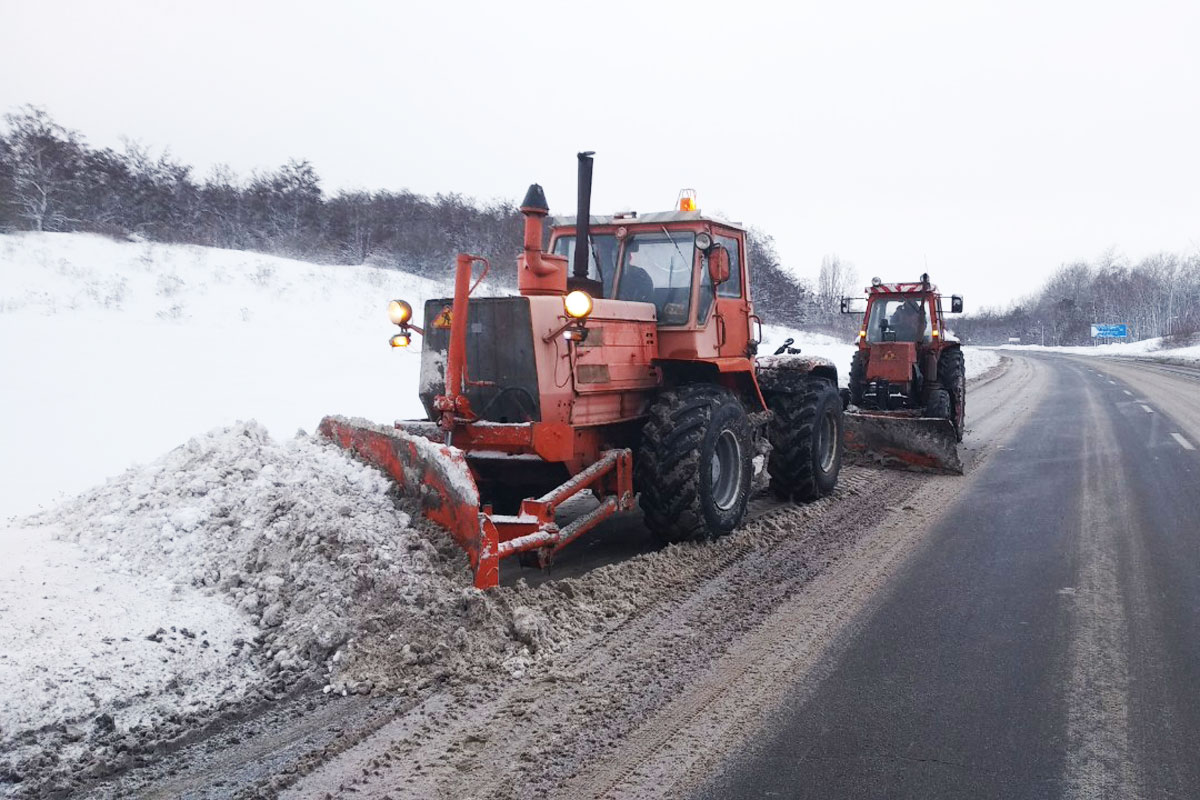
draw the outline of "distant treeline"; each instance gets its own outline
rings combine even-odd
[[[1073,345],[1092,344],[1091,328],[1093,324],[1128,324],[1132,339],[1163,337],[1187,338],[1200,330],[1200,254],[1183,255],[1162,253],[1131,264],[1111,252],[1093,262],[1078,262],[1061,267],[1036,295],[1016,303],[1006,310],[983,310],[952,323],[958,336],[970,344],[996,344],[1019,338],[1024,344]]]
[[[406,191],[341,191],[328,197],[314,168],[307,160],[292,160],[277,169],[254,173],[246,180],[221,167],[199,179],[190,167],[165,154],[153,155],[143,146],[128,142],[122,151],[91,147],[81,134],[59,125],[42,109],[28,106],[5,116],[5,127],[0,130],[0,230],[85,231],[121,236],[136,234],[152,241],[195,244],[261,251],[325,263],[374,264],[444,278],[457,252],[473,252],[489,257],[500,281],[515,284],[515,259],[521,245],[522,219],[514,202],[482,204],[458,194],[419,195]],[[796,325],[802,322],[804,288],[780,266],[772,237],[755,230],[750,237],[753,290],[759,312],[766,321]]]

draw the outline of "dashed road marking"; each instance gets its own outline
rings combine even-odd
[[[1140,404],[1142,409],[1146,412],[1149,413],[1154,413],[1154,410],[1150,407],[1144,404]]]
[[[1133,396],[1133,393],[1128,390],[1123,390],[1125,394],[1129,396]]]
[[[1179,433],[1173,432],[1171,435],[1185,450],[1194,450],[1197,448]]]

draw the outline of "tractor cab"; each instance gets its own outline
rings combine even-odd
[[[745,260],[745,230],[738,225],[695,210],[685,197],[680,210],[642,214],[630,212],[608,216],[590,216],[588,228],[587,278],[598,298],[652,304],[665,359],[675,352],[681,357],[750,357],[757,340],[753,333]],[[578,234],[577,217],[554,218],[549,247],[551,253],[575,264]]]

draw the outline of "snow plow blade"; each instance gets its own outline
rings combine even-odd
[[[478,488],[462,452],[424,437],[364,420],[327,415],[318,426],[319,434],[390,476],[406,496],[416,499],[424,516],[444,528],[467,554],[476,577],[475,584],[482,588],[496,585],[498,578],[498,559],[494,537],[488,537],[482,524]]]
[[[902,413],[859,412],[845,412],[844,419],[844,435],[846,448],[870,461],[888,466],[917,470],[953,474],[963,474],[963,466],[958,453],[956,430],[948,419],[916,416]]]
[[[541,567],[549,567],[555,553],[617,512],[634,508],[631,450],[622,448],[603,451],[594,463],[542,496],[523,500],[515,516],[494,514],[489,503],[481,503],[479,488],[464,451],[432,439],[439,434],[436,425],[426,422],[399,422],[393,427],[380,426],[367,420],[328,416],[318,426],[318,434],[390,476],[404,495],[416,499],[424,516],[443,528],[468,555],[477,589],[489,589],[499,585],[499,560],[523,553],[531,553]],[[560,505],[584,490],[591,490],[601,502],[597,507],[560,528],[555,517]],[[529,424],[492,424],[485,429],[491,441],[521,442],[532,435]],[[461,431],[469,441],[472,431],[469,425]]]

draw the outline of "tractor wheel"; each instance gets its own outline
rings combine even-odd
[[[666,392],[652,407],[637,455],[634,477],[647,527],[666,542],[711,539],[733,531],[742,521],[751,487],[753,450],[750,423],[741,402],[725,388],[699,383]]]
[[[944,388],[936,388],[931,391],[924,413],[926,417],[945,419],[951,419],[951,401],[949,393]]]
[[[852,358],[849,376],[850,403],[856,406],[862,407],[866,382],[867,351],[856,349]]]
[[[948,417],[955,427],[957,440],[961,442],[965,431],[965,409],[966,387],[964,356],[960,348],[954,347],[943,351],[939,358],[938,369],[939,384],[949,393],[950,411]]]
[[[780,500],[812,501],[828,493],[836,486],[842,456],[842,404],[836,387],[832,382],[819,378],[809,378],[799,392],[773,395],[769,402],[773,415],[768,434],[772,449],[768,462],[771,490]]]

